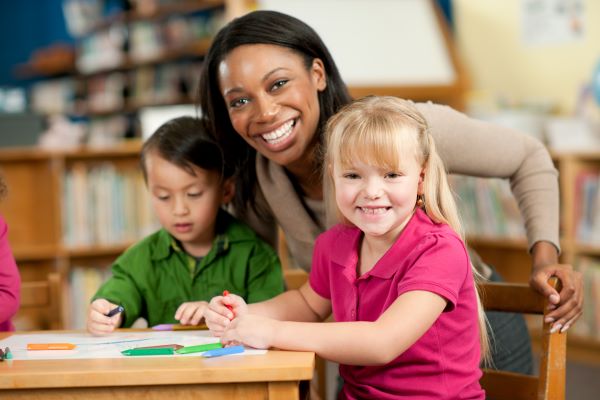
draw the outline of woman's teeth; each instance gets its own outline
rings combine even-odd
[[[264,140],[271,144],[276,144],[282,141],[289,136],[292,131],[293,127],[295,124],[295,120],[290,120],[272,132],[261,135]]]

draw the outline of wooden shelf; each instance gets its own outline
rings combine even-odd
[[[184,60],[188,58],[192,59],[199,58],[205,55],[210,47],[212,40],[211,38],[205,38],[183,46],[173,49],[165,49],[155,56],[144,59],[138,60],[129,57],[123,63],[106,68],[102,68],[97,70],[85,72],[80,72],[80,76],[84,78],[120,71],[128,71],[142,67]]]
[[[477,247],[490,247],[510,249],[528,251],[528,244],[526,238],[495,237],[468,236],[467,237],[467,243],[472,246]]]
[[[117,256],[124,252],[127,248],[134,243],[128,243],[126,244],[102,245],[98,245],[86,247],[82,247],[70,248],[66,250],[67,253],[70,258],[90,258],[112,256]]]

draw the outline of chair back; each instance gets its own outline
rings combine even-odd
[[[486,398],[493,400],[500,399],[523,400],[529,399],[548,400],[561,400],[565,398],[566,360],[566,333],[550,333],[551,324],[543,322],[547,311],[548,300],[525,284],[486,282],[479,285],[480,294],[484,308],[488,311],[496,311],[543,315],[541,329],[532,329],[531,334],[541,335],[541,347],[539,357],[539,376],[533,376],[484,368],[480,383],[486,391]],[[550,277],[549,284],[559,291],[561,287],[560,281],[555,277]]]
[[[48,274],[46,280],[22,282],[21,287],[21,303],[20,308],[13,320],[17,330],[32,330],[63,329],[62,307],[61,286],[61,278],[59,273],[53,272]]]

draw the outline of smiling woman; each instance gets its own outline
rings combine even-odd
[[[203,64],[199,90],[200,105],[206,118],[209,130],[221,144],[227,160],[236,167],[236,192],[233,203],[235,213],[274,244],[277,224],[284,232],[294,265],[310,271],[315,238],[335,221],[335,216],[326,212],[322,199],[329,189],[322,179],[322,157],[323,127],[329,118],[352,100],[328,50],[317,33],[302,21],[288,15],[272,11],[255,11],[232,21],[216,35]],[[581,277],[573,273],[571,265],[558,264],[558,187],[557,174],[547,150],[534,138],[513,130],[472,119],[448,107],[429,103],[414,104],[424,117],[446,168],[451,173],[509,179],[525,222],[532,259],[532,286],[558,305],[550,316],[557,326],[569,326],[580,316],[582,302]],[[496,348],[505,348],[507,353],[494,360],[497,367],[530,372],[531,362],[528,346],[515,350],[513,337],[509,337]],[[557,275],[565,285],[559,295],[546,283],[548,275]],[[527,343],[527,331],[521,323],[519,333]],[[507,330],[511,336],[515,330],[512,325]],[[504,335],[496,331],[496,338],[501,340]]]

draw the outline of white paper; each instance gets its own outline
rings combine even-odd
[[[521,17],[523,43],[533,46],[546,45],[557,45],[579,41],[583,40],[585,33],[585,25],[584,0],[521,0]]]
[[[1,349],[8,347],[13,355],[14,360],[72,359],[132,358],[121,354],[121,351],[138,347],[154,346],[169,344],[178,344],[184,346],[191,346],[219,342],[218,338],[211,336],[208,331],[179,331],[157,332],[116,332],[110,335],[99,337],[84,333],[62,334],[16,334],[0,341]],[[27,351],[27,343],[71,343],[77,346],[72,350],[43,350]],[[244,353],[239,353],[234,355],[251,355],[266,354],[267,350],[261,350],[246,348]],[[202,353],[148,356],[143,357],[178,357],[201,356]]]

